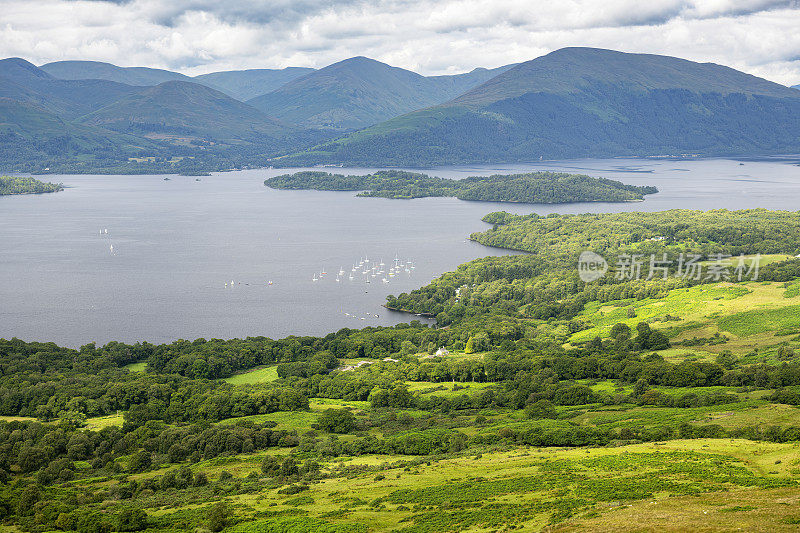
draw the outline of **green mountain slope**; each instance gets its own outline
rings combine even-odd
[[[255,109],[218,91],[199,84],[180,81],[171,81],[132,94],[81,118],[80,122],[87,125],[100,126],[116,131],[146,135],[153,138],[181,139],[186,142],[235,144],[243,142],[268,143],[292,133],[295,129],[281,124]]]
[[[216,72],[193,77],[194,81],[213,88],[241,101],[245,101],[266,93],[274,91],[289,82],[314,71],[316,69],[297,67],[290,67],[282,69],[257,69]]]
[[[696,63],[676,58],[584,48],[566,48],[516,66],[447,103],[401,116],[284,160],[281,164],[320,163],[421,165],[505,161],[527,161],[542,158],[669,154],[746,155],[800,151],[800,92],[720,65]]]
[[[411,111],[444,102],[495,75],[500,69],[494,71],[479,69],[463,75],[427,77],[364,57],[354,57],[329,66],[297,79],[270,93],[252,99],[247,102],[278,119],[310,127],[328,128],[338,130],[351,130],[365,127]]]
[[[29,161],[36,169],[46,166],[48,161],[64,161],[74,157],[93,157],[103,159],[114,157],[134,156],[140,153],[157,154],[162,151],[160,147],[150,141],[101,129],[71,123],[62,119],[46,110],[32,104],[7,98],[0,98],[0,159],[5,164]]]
[[[140,89],[132,86],[100,79],[68,80],[57,79],[43,70],[20,58],[0,59],[0,96],[34,104],[67,119],[71,119],[90,112],[113,102]]]
[[[182,74],[166,70],[144,67],[121,67],[108,63],[93,61],[59,61],[41,65],[41,69],[56,78],[70,80],[100,79],[137,86],[152,86],[168,81],[179,80],[188,81],[192,79]]]

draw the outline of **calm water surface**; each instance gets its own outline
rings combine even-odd
[[[161,176],[48,176],[49,181],[61,181],[70,188],[57,194],[1,197],[0,206],[0,337],[50,341],[69,346],[114,340],[164,342],[180,338],[223,338],[263,335],[275,338],[291,334],[324,334],[346,326],[387,325],[409,320],[408,315],[383,310],[386,295],[407,292],[470,259],[503,252],[464,240],[472,232],[488,228],[480,219],[486,213],[502,209],[518,213],[610,212],[636,210],[741,208],[800,209],[800,166],[784,162],[619,160],[546,161],[538,164],[443,168],[425,172],[450,178],[545,169],[567,171],[617,179],[626,183],[656,185],[661,192],[638,204],[573,204],[557,206],[485,203],[433,198],[406,201],[356,197],[351,192],[278,191],[263,187],[263,180],[286,170],[258,170],[219,174],[199,179],[171,175],[168,182]],[[383,283],[380,275],[367,284],[362,273],[348,280],[354,262],[364,257],[391,265],[396,256],[417,266]],[[339,283],[334,280],[341,266],[347,273]],[[311,280],[323,270],[329,273],[316,283]],[[371,169],[346,169],[346,173],[363,173]]]

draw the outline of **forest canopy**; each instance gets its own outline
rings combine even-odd
[[[22,177],[0,176],[0,195],[32,194],[36,194],[52,192],[57,192],[63,190],[63,185],[53,183],[43,182],[30,177]]]
[[[536,172],[506,175],[474,176],[460,180],[432,177],[425,174],[393,170],[387,170],[359,176],[334,174],[318,171],[306,171],[273,177],[263,183],[270,188],[298,190],[361,191],[357,196],[402,199],[433,197],[455,197],[462,200],[524,203],[620,202],[641,201],[645,195],[658,193],[656,187],[627,185],[618,181],[575,174],[552,172]]]

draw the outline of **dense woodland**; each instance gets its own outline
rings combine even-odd
[[[493,228],[472,238],[487,244],[531,251],[536,253],[475,260],[409,294],[388,297],[387,306],[436,316],[434,327],[416,321],[391,327],[346,328],[322,337],[181,340],[167,344],[88,344],[78,349],[12,339],[0,343],[0,521],[27,531],[368,531],[372,528],[411,531],[457,531],[465,528],[543,523],[554,525],[586,514],[598,502],[652,498],[654,493],[695,494],[737,487],[771,491],[797,485],[793,475],[760,477],[724,455],[625,455],[633,464],[587,455],[580,464],[565,460],[533,462],[538,475],[491,479],[471,474],[448,483],[441,477],[401,489],[392,484],[467,457],[476,467],[505,453],[544,453],[557,447],[610,450],[622,446],[744,438],[777,447],[800,440],[800,420],[793,418],[726,423],[704,420],[701,413],[746,413],[748,409],[793,409],[800,404],[800,322],[797,318],[800,214],[766,211],[681,211],[605,215],[517,216],[497,212],[486,217]],[[611,274],[590,285],[579,280],[575,266],[579,251],[588,248],[610,256],[628,251],[775,255],[755,283],[720,283],[707,279],[617,279]],[[686,323],[664,311],[655,318],[637,318],[646,305],[666,304],[697,290],[709,307],[743,298],[757,290],[777,290],[786,303],[756,347],[728,342],[730,333],[707,336],[707,324]],[[544,503],[512,507],[501,496],[544,490]],[[380,495],[361,500],[336,487],[351,480]],[[275,369],[273,378],[235,384],[245,370]],[[614,484],[586,477],[585,468],[608,473]],[[621,479],[640,468],[656,468],[657,475]],[[315,512],[321,501],[337,502],[334,510]],[[342,365],[357,360],[371,362],[351,371]],[[432,355],[442,347],[452,352],[443,358]],[[601,331],[595,322],[614,324]]]
[[[59,184],[44,182],[28,177],[22,177],[0,176],[0,195],[31,194],[36,194],[52,192],[57,192],[63,190],[63,185]]]
[[[303,189],[341,191],[361,191],[358,196],[403,199],[431,197],[454,197],[464,200],[527,203],[617,202],[642,200],[644,195],[658,193],[656,187],[627,185],[614,180],[593,178],[588,176],[553,172],[536,172],[523,174],[478,176],[457,180],[432,177],[425,174],[402,171],[387,170],[360,176],[336,174],[314,171],[304,171],[289,175],[278,176],[265,180],[265,185],[277,189]]]

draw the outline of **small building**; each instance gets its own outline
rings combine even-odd
[[[446,349],[444,347],[440,347],[435,353],[434,355],[438,357],[448,356],[450,352]]]

